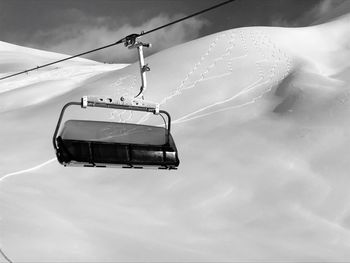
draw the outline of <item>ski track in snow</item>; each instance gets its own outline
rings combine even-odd
[[[56,157],[55,157],[40,164],[30,168],[14,172],[6,174],[0,178],[0,183],[4,181],[5,179],[10,177],[13,176],[22,174],[36,170],[41,168],[55,161],[56,161]]]
[[[282,80],[291,73],[291,59],[288,54],[276,46],[265,34],[260,31],[256,31],[254,32],[250,32],[249,41],[253,43],[253,48],[255,48],[262,57],[262,60],[254,62],[259,74],[259,79],[256,81],[242,88],[242,90],[231,97],[230,98],[215,102],[185,115],[171,122],[177,124],[189,121],[208,116],[212,114],[228,110],[240,108],[254,103],[261,98],[267,93]],[[231,75],[233,71],[232,65],[234,60],[236,60],[248,57],[249,51],[247,44],[247,40],[244,32],[241,30],[238,34],[244,50],[247,53],[245,54],[228,59],[228,72],[213,76],[206,77],[212,69],[214,69],[218,61],[224,60],[225,58],[230,56],[235,45],[235,33],[231,33],[229,42],[229,46],[225,49],[225,53],[217,58],[213,59],[213,63],[208,66],[196,81],[186,84],[187,80],[189,80],[191,75],[193,75],[213,50],[218,43],[219,39],[225,37],[226,33],[219,36],[210,44],[207,52],[199,58],[199,62],[196,63],[193,68],[185,77],[181,83],[172,94],[164,98],[160,103],[162,105],[166,104],[167,101],[177,96],[181,95],[182,91],[192,89],[196,87],[198,83]],[[269,87],[248,101],[238,105],[230,106],[196,116],[192,116],[219,105],[235,100],[245,93],[263,86]],[[264,73],[264,70],[261,64],[265,62],[272,62],[272,66],[271,69]],[[267,47],[272,52],[268,58],[263,48],[263,46]],[[150,116],[146,115],[137,122],[140,123],[147,121]],[[281,66],[284,65],[282,72],[277,73],[278,66]],[[260,42],[256,39],[256,36],[262,40],[263,45],[259,45]],[[266,75],[268,75],[267,79],[264,81]]]
[[[41,168],[57,160],[55,159],[57,158],[53,158],[51,159],[33,167],[26,169],[10,173],[6,174],[0,178],[0,183],[3,183],[5,180],[6,179],[13,176],[22,174],[36,170]],[[0,253],[5,260],[10,263],[14,262],[4,253],[0,246]]]
[[[291,73],[291,60],[287,53],[278,48],[264,33],[257,31],[255,32],[250,32],[251,41],[262,56],[262,60],[254,62],[259,72],[259,79],[251,84],[246,86],[239,92],[234,95],[230,98],[215,102],[183,116],[173,121],[173,124],[177,124],[208,116],[212,114],[228,110],[240,108],[254,103],[261,98],[283,79]],[[232,101],[238,98],[242,95],[254,89],[267,85],[268,88],[247,102],[237,105],[225,107],[211,112],[195,116],[194,115],[216,106]],[[205,78],[204,75],[208,73],[208,70],[201,75],[201,79],[198,80],[186,87],[183,87],[182,90],[193,88],[200,82],[229,75],[233,73],[232,65],[229,65],[229,72],[221,75]],[[240,31],[240,38],[246,54],[241,56],[232,58],[229,63],[236,59],[243,58],[248,56],[249,51],[246,45],[246,40],[243,31]],[[269,73],[269,77],[264,82],[265,76],[261,63],[271,61],[273,64]],[[258,45],[259,41],[256,40],[255,35],[258,35],[263,41],[264,45],[270,48],[271,52],[271,57],[267,58],[265,53],[261,45]],[[278,75],[276,69],[279,63],[285,64],[286,66],[277,79]],[[228,55],[226,54],[214,60],[214,63],[207,68],[214,67],[217,61]],[[230,54],[233,47],[232,43],[226,50]],[[177,95],[182,92],[177,92],[179,93],[168,97],[164,101]],[[230,43],[232,40],[234,35],[232,33]],[[184,80],[188,80],[187,76]]]
[[[36,170],[37,170],[55,161],[56,161],[56,157],[30,168],[14,172],[6,174],[0,178],[0,183],[3,183],[5,180],[6,179],[13,176],[22,174]],[[5,260],[10,263],[14,262],[4,253],[0,246],[0,253]]]
[[[160,105],[164,105],[170,100],[177,96],[181,95],[183,91],[196,88],[199,83],[232,75],[233,73],[233,61],[246,58],[249,56],[249,48],[257,51],[257,54],[261,54],[261,60],[254,62],[258,72],[259,79],[244,87],[237,93],[230,98],[215,102],[211,104],[187,114],[173,121],[174,124],[181,123],[208,116],[215,113],[243,107],[252,104],[269,92],[287,76],[290,74],[292,67],[291,58],[286,52],[281,49],[269,38],[262,31],[256,30],[248,35],[242,29],[237,33],[232,32],[224,54],[214,59],[203,71],[198,79],[191,83],[187,83],[191,76],[197,72],[199,68],[213,51],[218,44],[219,40],[227,36],[225,33],[216,37],[209,47],[205,54],[200,57],[198,61],[172,93],[161,100]],[[222,108],[211,112],[193,116],[211,108],[234,100],[240,97],[240,96],[253,90],[264,86],[268,87],[262,91],[250,100],[241,104]],[[227,59],[227,72],[212,76],[207,75],[217,66],[217,62],[224,60]],[[237,44],[235,40],[237,35],[239,35],[239,40],[246,54],[230,58],[233,49]],[[146,115],[138,121],[138,125],[146,121],[151,117]],[[264,68],[262,64],[265,62],[272,62],[271,68]],[[248,48],[247,42],[254,44]],[[271,53],[266,53],[265,47]]]

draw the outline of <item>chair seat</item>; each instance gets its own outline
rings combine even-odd
[[[168,130],[162,127],[125,123],[78,120],[68,120],[65,123],[61,132],[57,138],[58,148],[59,150],[57,155],[60,162],[65,165],[101,166],[118,165],[139,168],[146,166],[154,166],[162,168],[174,168],[179,165],[179,161],[176,147],[172,137]]]

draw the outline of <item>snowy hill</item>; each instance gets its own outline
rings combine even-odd
[[[349,259],[350,227],[348,160],[350,145],[348,117],[350,112],[349,102],[350,42],[348,31],[350,22],[348,15],[330,23],[304,28],[257,27],[228,30],[180,45],[146,58],[151,68],[146,99],[159,102],[173,117],[173,135],[178,147],[181,163],[178,171],[63,168],[55,160],[51,139],[60,110],[64,104],[88,94],[121,96],[136,94],[140,85],[137,63],[124,67],[117,65],[104,65],[85,60],[76,60],[57,69],[52,68],[0,82],[1,113],[0,146],[0,200],[0,246],[13,261],[163,261],[175,261],[306,260],[330,260]],[[155,122],[147,117],[122,112],[71,110],[68,117],[103,119],[114,121]],[[10,72],[29,65],[31,57],[41,57],[43,53],[26,49],[26,59],[23,64],[12,49],[1,68],[3,72]],[[6,53],[13,46],[1,44],[0,53]],[[54,56],[43,56],[39,64]],[[18,63],[11,69],[12,60]]]
[[[84,81],[92,77],[108,71],[119,69],[126,66],[121,64],[117,65],[104,64],[89,60],[80,58],[66,61],[59,64],[53,65],[46,68],[13,78],[8,79],[0,84],[0,94],[2,102],[0,106],[0,112],[8,111],[45,101],[81,86]],[[57,60],[64,59],[68,55],[64,55],[30,48],[22,47],[4,42],[0,42],[0,55],[2,58],[0,62],[0,77],[6,76],[30,68]]]
[[[0,41],[0,52],[2,59],[0,63],[1,67],[1,73],[5,73],[13,71],[15,72],[47,63],[67,57],[66,55],[29,48],[16,45],[5,42]],[[93,61],[80,58],[76,58],[78,59],[68,61],[59,65],[62,66],[73,65],[78,63],[81,64],[87,64],[94,65],[99,64]],[[51,67],[57,67],[56,65]]]

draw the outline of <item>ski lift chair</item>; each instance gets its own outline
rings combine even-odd
[[[102,167],[143,168],[149,167],[163,169],[176,169],[179,164],[178,153],[175,143],[170,133],[171,123],[171,117],[167,112],[154,107],[148,107],[133,105],[123,105],[111,102],[110,98],[108,102],[101,100],[90,100],[84,97],[81,102],[69,102],[63,108],[60,115],[53,138],[53,143],[58,161],[65,166]],[[162,116],[166,127],[161,127],[129,123],[109,122],[85,120],[67,120],[60,131],[60,128],[64,113],[67,108],[76,105],[83,107],[81,108],[91,107],[108,108],[135,111],[141,111],[148,112]],[[167,116],[167,123],[163,115]]]

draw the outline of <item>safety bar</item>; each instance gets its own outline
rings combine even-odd
[[[128,105],[117,104],[105,102],[87,101],[87,106],[90,107],[106,108],[115,109],[127,110],[134,111],[140,111],[147,112],[155,114],[158,114],[158,110],[154,107],[147,107]],[[63,117],[64,114],[66,110],[69,106],[73,106],[75,105],[83,107],[81,108],[86,108],[86,105],[83,105],[83,100],[80,102],[70,102],[64,105],[64,106],[61,111],[55,131],[53,137],[53,145],[56,151],[58,150],[57,144],[56,140]],[[168,134],[167,138],[169,139],[170,135],[171,123],[171,117],[169,113],[163,110],[159,110],[160,115],[161,114],[165,114],[166,115],[168,119],[167,128]]]

